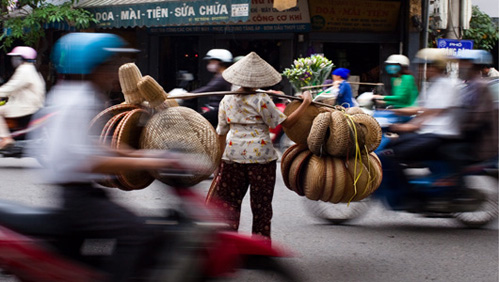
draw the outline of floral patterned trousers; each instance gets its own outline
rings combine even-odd
[[[242,201],[250,186],[250,203],[253,215],[252,232],[254,234],[262,235],[270,239],[271,227],[271,219],[273,214],[272,207],[272,201],[274,190],[276,174],[276,160],[265,164],[245,164],[222,162],[220,169],[220,177],[215,185],[214,197],[221,202],[221,204],[226,212],[225,216],[232,230],[238,230],[239,225]]]

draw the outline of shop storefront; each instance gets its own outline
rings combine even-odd
[[[125,37],[133,46],[142,50],[137,63],[143,72],[156,78],[167,91],[179,86],[178,73],[185,72],[193,74],[194,80],[188,84],[183,84],[188,90],[196,88],[207,83],[211,76],[205,69],[203,58],[207,51],[213,48],[224,48],[230,50],[234,56],[245,55],[251,51],[255,51],[279,71],[290,66],[295,58],[309,55],[313,53],[322,53],[334,62],[337,67],[346,67],[351,69],[353,75],[363,82],[381,82],[383,78],[380,68],[384,60],[392,53],[407,53],[407,20],[410,7],[422,4],[419,0],[404,1],[398,0],[332,0],[328,1],[314,0],[298,0],[296,7],[283,11],[274,10],[272,0],[228,0],[215,2],[206,0],[184,1],[125,0],[112,2],[99,0],[82,0],[78,6],[91,10],[100,21],[97,29],[108,29]],[[287,92],[292,89],[284,80],[282,84]],[[370,89],[359,89],[359,93]]]
[[[337,0],[327,1],[309,0],[311,19],[311,31],[309,35],[309,52],[323,53],[328,58],[332,60],[336,66],[350,69],[352,76],[362,82],[386,82],[381,70],[384,60],[391,54],[403,52],[404,12],[405,7],[403,1],[350,0],[352,1]],[[372,86],[361,86],[358,92],[370,91]]]

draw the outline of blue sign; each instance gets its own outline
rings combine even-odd
[[[468,49],[473,49],[474,40],[468,40],[448,39],[438,39],[438,48],[451,49],[455,50],[455,51],[459,50]]]

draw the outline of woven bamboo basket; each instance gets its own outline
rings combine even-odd
[[[139,91],[137,85],[142,77],[142,75],[138,67],[133,63],[128,63],[123,65],[119,69],[119,80],[122,91],[124,94],[125,102],[129,104],[140,104],[145,100]]]
[[[93,118],[90,123],[88,132],[92,135],[100,135],[106,123],[117,114],[129,111],[139,107],[135,105],[125,104],[119,104],[109,107],[102,111]]]
[[[293,141],[298,144],[307,144],[307,138],[310,132],[314,118],[322,111],[317,106],[313,105],[309,105],[306,109],[305,113],[301,117],[293,126],[289,128],[283,127],[284,131],[289,138]],[[287,105],[283,113],[288,116],[297,109],[300,105],[302,101],[293,101]]]
[[[100,143],[106,146],[111,147],[112,138],[117,127],[119,123],[129,111],[119,113],[114,116],[107,122],[102,130],[99,140]],[[112,188],[116,188],[120,185],[114,175],[106,175],[103,180],[97,181],[97,183],[103,186]]]
[[[148,122],[142,134],[140,141],[140,148],[145,149],[171,150],[194,154],[198,154],[211,161],[211,166],[205,170],[196,172],[193,176],[166,176],[162,175],[158,172],[153,172],[154,177],[166,184],[173,186],[191,186],[196,184],[209,177],[218,166],[221,155],[218,137],[215,131],[209,122],[202,116],[194,110],[184,107],[171,107],[155,114]]]
[[[120,122],[113,135],[112,146],[117,149],[139,149],[140,137],[147,120],[148,120],[150,115],[147,111],[140,109],[136,109],[127,113],[125,117]],[[154,178],[148,171],[128,171],[124,172],[117,173],[117,179],[119,183],[118,188],[126,191],[143,189],[150,185],[153,182]]]
[[[150,76],[147,75],[141,78],[137,85],[140,93],[145,100],[148,101],[150,107],[155,109],[159,111],[163,110],[169,107],[178,106],[178,103],[173,99],[166,99],[168,95],[160,84]]]

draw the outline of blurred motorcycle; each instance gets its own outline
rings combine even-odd
[[[43,108],[34,114],[15,118],[5,118],[5,120],[13,138],[16,142],[0,150],[0,155],[5,158],[20,158],[25,157],[30,148],[41,145],[48,137],[44,126],[46,123],[56,112],[47,108]],[[34,139],[30,138],[30,134],[36,131],[41,131],[43,134],[36,134],[41,138]],[[43,155],[37,155],[36,158],[43,166],[45,163]]]
[[[217,208],[206,205],[203,198],[189,187],[173,187],[174,194],[178,197],[180,202],[177,208],[166,210],[163,217],[145,217],[147,225],[157,231],[159,236],[153,246],[149,246],[150,251],[147,260],[136,273],[132,281],[197,281],[237,279],[238,270],[247,269],[263,271],[263,273],[279,277],[286,281],[300,281],[298,277],[278,260],[289,255],[283,249],[257,236],[250,236],[224,230],[225,225],[219,222]],[[62,255],[64,249],[73,239],[67,235],[61,216],[61,211],[54,209],[38,209],[0,200],[0,269],[22,281],[35,281],[86,282],[107,281],[103,273],[83,261],[99,261],[105,254],[86,253],[81,260],[71,259]],[[188,170],[169,170],[161,173],[177,176],[188,175]],[[93,238],[86,238],[85,242],[91,242]]]
[[[442,218],[454,218],[468,227],[482,227],[497,219],[498,213],[498,165],[497,158],[479,163],[469,164],[459,171],[454,171],[449,160],[438,158],[416,163],[404,163],[406,169],[413,169],[414,173],[410,176],[407,187],[392,187],[390,179],[396,177],[390,169],[384,166],[383,171],[384,180],[379,188],[374,192],[372,196],[361,202],[353,202],[348,205],[344,204],[335,204],[305,200],[305,205],[312,214],[333,224],[340,224],[354,219],[366,213],[374,200],[380,200],[388,209],[413,213],[427,217]],[[400,117],[389,111],[376,110],[373,115],[379,123],[383,130],[382,142],[376,151],[382,150],[389,141],[390,135],[388,128],[391,124],[408,121],[407,117]],[[460,174],[461,178],[452,177]]]

